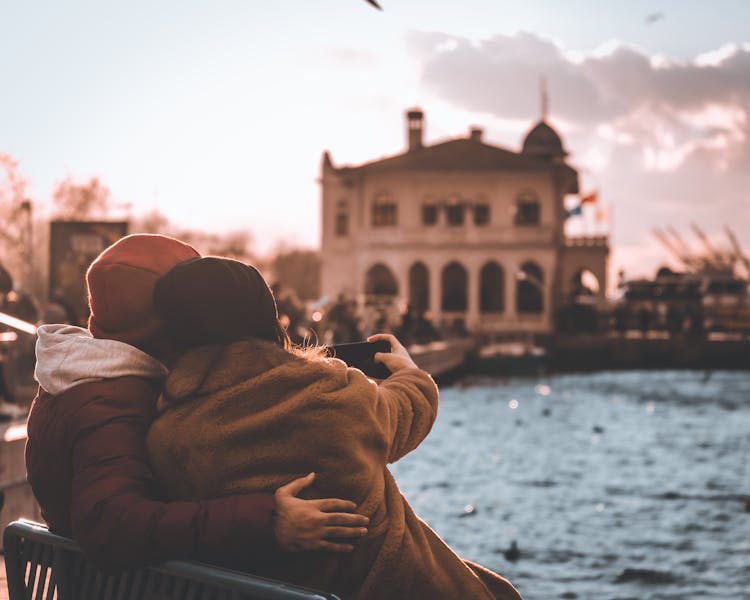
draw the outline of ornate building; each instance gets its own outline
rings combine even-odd
[[[564,236],[565,195],[578,193],[578,172],[565,162],[566,152],[559,134],[542,118],[525,137],[521,153],[485,143],[482,129],[472,128],[468,136],[430,145],[423,143],[424,113],[417,109],[406,112],[407,148],[403,153],[357,166],[336,167],[327,151],[322,158],[322,293],[332,298],[342,294],[356,298],[363,307],[373,301],[390,303],[403,311],[407,305],[419,313],[428,312],[435,324],[460,326],[472,332],[502,332],[529,331],[546,334],[554,330],[556,311],[580,291],[582,273],[594,274],[599,286],[591,298],[604,300],[608,239],[603,236],[571,239]]]

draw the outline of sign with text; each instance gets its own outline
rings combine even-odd
[[[85,327],[88,316],[88,304],[86,292],[85,275],[90,264],[104,249],[128,233],[128,221],[51,221],[50,228],[49,299],[65,309],[68,322]]]

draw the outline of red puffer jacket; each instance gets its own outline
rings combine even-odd
[[[52,532],[74,537],[95,562],[107,572],[165,559],[194,558],[229,564],[238,558],[268,557],[278,551],[272,528],[274,501],[272,494],[245,494],[197,502],[166,502],[158,500],[160,492],[149,462],[145,441],[148,428],[154,418],[159,381],[127,376],[81,383],[54,396],[40,389],[29,414],[26,459],[28,479]]]

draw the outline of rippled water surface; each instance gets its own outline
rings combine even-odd
[[[744,505],[750,494],[750,373],[662,371],[562,375],[539,379],[468,379],[441,390],[440,415],[431,433],[418,449],[391,468],[414,509],[462,556],[476,560],[508,577],[528,599],[750,599],[750,508]],[[514,561],[504,556],[513,539],[517,541],[521,556]]]

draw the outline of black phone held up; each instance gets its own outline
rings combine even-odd
[[[384,364],[374,361],[374,354],[378,352],[391,352],[390,343],[386,340],[378,340],[371,342],[362,342],[346,343],[329,346],[328,351],[329,356],[336,357],[343,361],[348,365],[357,368],[370,377],[381,379],[385,379],[391,374],[388,368]]]

